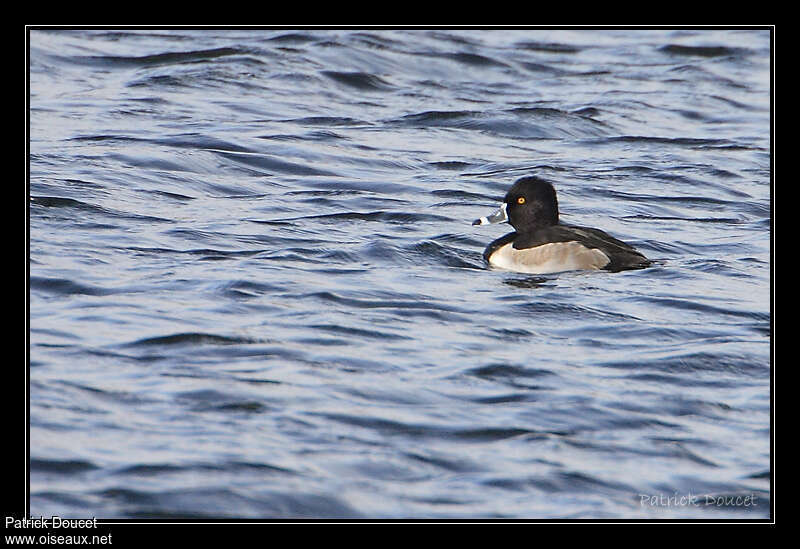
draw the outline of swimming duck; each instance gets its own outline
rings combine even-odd
[[[488,244],[483,256],[491,266],[517,272],[541,274],[575,270],[599,270],[618,271],[643,268],[650,265],[650,261],[634,248],[598,229],[560,224],[556,192],[552,184],[536,176],[528,176],[517,180],[507,193],[501,206],[495,213],[475,220],[472,225],[481,225],[508,222],[516,230]]]

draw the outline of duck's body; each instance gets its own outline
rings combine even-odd
[[[508,192],[500,209],[492,215],[478,219],[472,224],[484,224],[508,221],[516,230],[490,243],[484,253],[484,257],[491,266],[518,272],[541,274],[575,270],[595,270],[602,269],[613,271],[642,268],[651,264],[647,258],[630,246],[598,229],[560,224],[558,220],[558,207],[555,190],[551,184],[537,177],[526,177],[517,181]]]

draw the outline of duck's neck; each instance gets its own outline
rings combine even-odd
[[[519,227],[515,226],[515,230],[519,233],[531,233],[557,225],[558,225],[558,219],[556,215],[555,221],[550,221],[544,222],[541,220],[537,220],[537,222],[527,224]]]

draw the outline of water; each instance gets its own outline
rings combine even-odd
[[[763,519],[770,516],[770,30],[629,30],[42,29],[30,31],[30,514],[110,518],[635,518]],[[532,276],[487,269],[480,254],[487,243],[508,231],[509,226],[473,227],[471,221],[494,210],[512,181],[531,173],[555,182],[564,222],[602,228],[656,260],[651,268],[620,273],[582,272]]]

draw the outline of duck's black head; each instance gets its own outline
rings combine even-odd
[[[498,223],[508,221],[519,233],[557,224],[559,218],[557,198],[555,189],[550,183],[535,176],[529,176],[517,180],[508,191],[500,208],[490,216],[483,217],[473,222],[474,225]]]
[[[518,232],[524,232],[529,229],[554,225],[558,223],[559,216],[556,192],[552,184],[535,176],[529,176],[517,180],[509,190],[504,199],[508,221]]]

